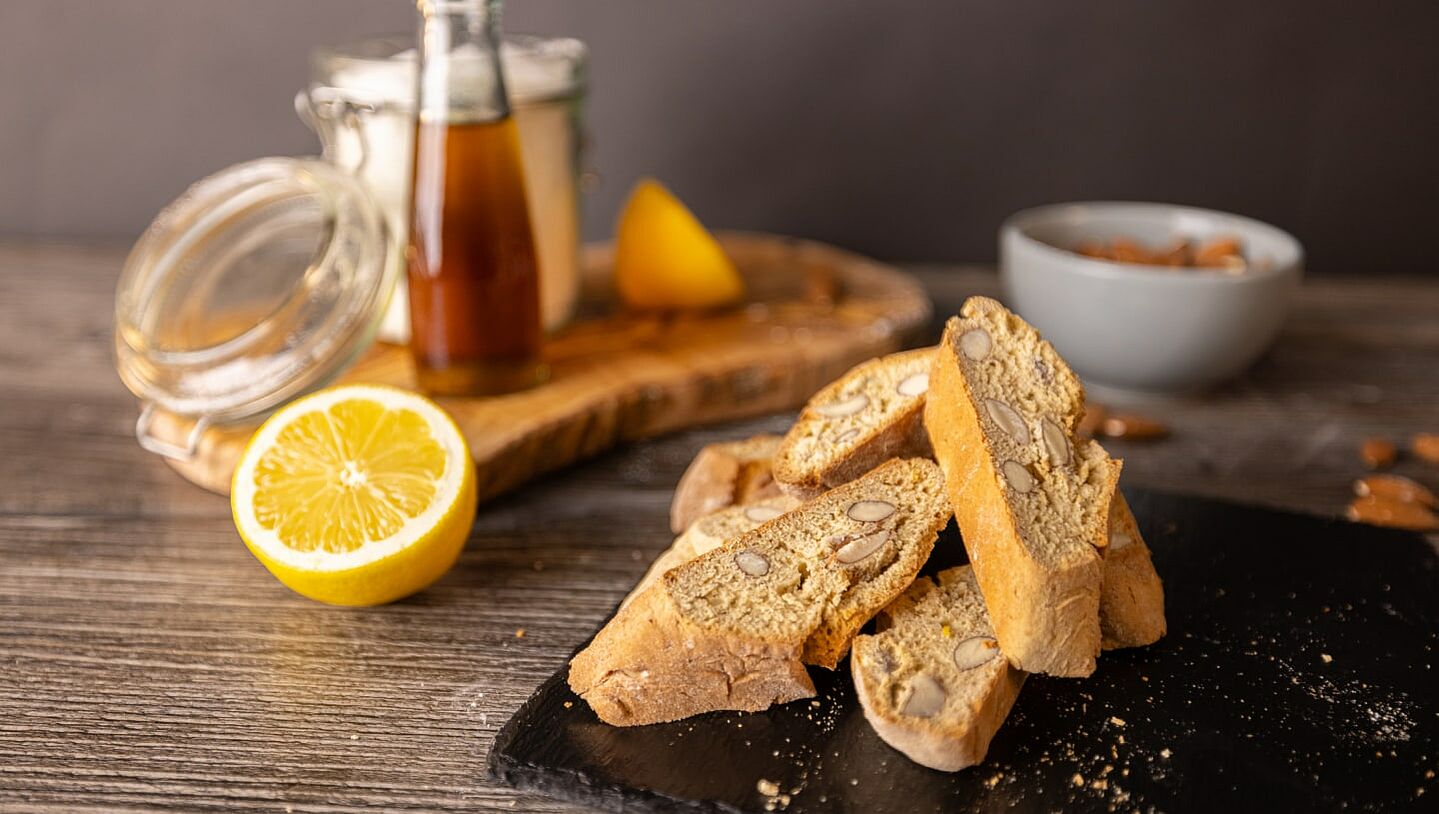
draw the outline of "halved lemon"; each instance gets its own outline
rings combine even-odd
[[[471,528],[476,506],[475,471],[466,442],[452,419],[436,403],[409,391],[375,385],[346,385],[323,390],[284,406],[260,427],[242,453],[231,488],[232,513],[239,533],[254,556],[285,585],[307,597],[336,605],[375,605],[396,600],[429,586],[454,564]]]
[[[614,269],[616,286],[625,304],[638,309],[707,309],[732,303],[742,299],[745,283],[734,265],[717,241],[683,203],[661,184],[651,179],[644,179],[636,185],[622,211],[616,230]]]

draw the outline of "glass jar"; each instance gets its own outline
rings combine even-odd
[[[297,109],[326,145],[325,158],[268,157],[233,166],[196,183],[158,215],[128,256],[117,287],[114,338],[118,373],[142,405],[135,433],[144,449],[183,461],[194,458],[207,428],[252,426],[282,404],[328,384],[350,367],[378,336],[405,341],[408,325],[406,302],[401,297],[408,202],[414,90],[412,37],[395,37],[316,54],[314,84],[296,98]],[[578,122],[586,49],[577,41],[511,37],[502,53],[511,76],[536,228],[546,321],[553,328],[569,318],[578,297]]]
[[[193,457],[207,426],[250,423],[293,398],[330,383],[373,343],[399,271],[387,260],[394,252],[394,238],[366,186],[348,172],[320,158],[266,158],[233,166],[197,183],[164,209],[133,247],[117,284],[115,344],[119,376],[141,400],[142,412],[135,431],[142,447],[181,461]],[[342,104],[327,107],[320,115],[349,118],[356,114]]]
[[[506,35],[500,51],[513,115],[519,131],[526,189],[540,270],[542,319],[546,330],[554,331],[572,319],[579,300],[581,234],[579,204],[582,135],[581,120],[587,57],[585,45],[574,39]],[[342,166],[355,167],[383,210],[389,228],[397,237],[391,262],[402,270],[408,226],[411,179],[410,160],[414,129],[416,51],[413,36],[387,36],[316,50],[311,59],[311,83],[295,100],[301,115],[319,134],[328,154]],[[381,327],[381,339],[402,343],[409,339],[409,314],[402,272],[400,283]],[[342,101],[363,112],[349,120],[316,117],[315,109]]]

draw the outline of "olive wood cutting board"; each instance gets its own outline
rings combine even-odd
[[[594,455],[621,443],[696,426],[797,408],[822,386],[861,361],[898,349],[926,326],[933,308],[919,283],[894,268],[827,245],[765,234],[721,233],[719,239],[747,282],[747,300],[738,307],[711,312],[666,315],[626,313],[616,305],[610,285],[612,253],[608,246],[588,247],[585,258],[584,294],[577,322],[548,341],[545,354],[553,375],[549,383],[521,393],[496,397],[439,399],[463,431],[476,462],[480,499],[492,498],[535,477]],[[239,455],[254,427],[207,430],[192,461],[169,461],[186,478],[210,490],[226,494]],[[415,390],[414,368],[405,348],[380,343],[340,381],[389,384]]]
[[[951,775],[917,766],[882,742],[862,717],[845,660],[836,671],[810,668],[819,695],[756,713],[712,713],[666,724],[621,729],[601,723],[565,683],[566,668],[547,680],[500,731],[490,754],[490,773],[510,784],[614,811],[689,812],[800,812],[1093,811],[1148,812],[1435,811],[1439,790],[1439,558],[1421,535],[1192,498],[1126,490],[1165,585],[1169,635],[1149,648],[1105,652],[1087,680],[1030,676],[982,764]],[[926,573],[963,562],[964,550],[952,526],[941,536]]]

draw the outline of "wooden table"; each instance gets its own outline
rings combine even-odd
[[[0,677],[0,810],[440,811],[491,808],[536,812],[574,811],[574,807],[497,786],[485,777],[487,752],[496,729],[590,632],[666,544],[669,491],[694,452],[706,441],[785,429],[788,415],[692,432],[620,450],[482,507],[462,561],[436,587],[410,600],[373,610],[324,607],[287,592],[248,555],[230,523],[227,501],[184,482],[133,440],[134,405],[111,366],[112,295],[123,253],[113,249],[0,246]],[[1354,449],[1362,437],[1439,430],[1439,282],[1345,276],[1308,280],[1280,344],[1250,375],[1208,398],[1145,406],[1176,429],[1171,440],[1111,445],[1126,461],[1126,483],[1327,513],[1340,511],[1359,466]],[[913,269],[932,292],[939,314],[953,312],[967,294],[996,292],[992,270],[924,265]],[[1439,469],[1406,464],[1399,469],[1439,488]]]

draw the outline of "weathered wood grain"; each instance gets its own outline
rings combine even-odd
[[[492,734],[521,701],[582,642],[670,538],[666,523],[670,491],[695,450],[707,441],[784,429],[789,416],[777,415],[632,444],[536,482],[482,508],[458,566],[430,591],[390,607],[362,610],[326,608],[290,594],[249,557],[230,525],[227,501],[185,482],[132,441],[134,404],[110,367],[111,305],[121,250],[0,246],[0,616],[0,809],[11,811],[420,811],[501,810],[572,813],[576,807],[498,787],[482,775]],[[1338,512],[1360,467],[1354,451],[1362,436],[1439,428],[1439,287],[1416,279],[1343,277],[1309,279],[1278,347],[1244,379],[1211,396],[1143,406],[1175,427],[1172,439],[1154,444],[1111,444],[1127,461],[1125,482],[1319,512]],[[973,293],[997,294],[997,280],[987,268],[915,267],[943,315]],[[1405,462],[1399,469],[1439,488],[1439,469]]]

